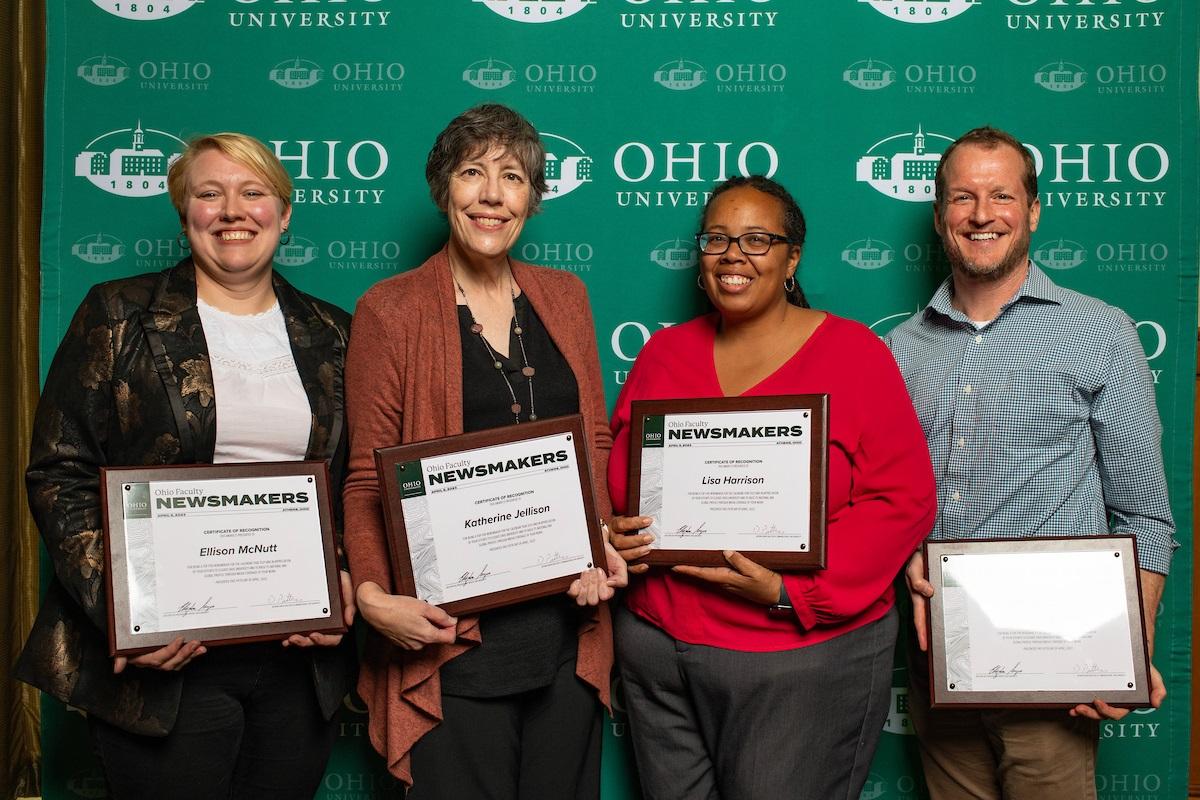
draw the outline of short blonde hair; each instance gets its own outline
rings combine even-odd
[[[198,137],[190,141],[179,158],[169,167],[167,179],[169,196],[182,221],[185,217],[188,195],[188,180],[192,164],[199,155],[208,150],[217,150],[227,157],[257,174],[283,202],[285,209],[291,206],[292,179],[272,150],[256,138],[245,134],[233,132],[222,132]]]

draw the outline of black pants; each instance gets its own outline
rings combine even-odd
[[[89,731],[105,772],[111,797],[117,800],[222,800],[226,798],[264,800],[299,800],[313,797],[319,785],[335,738],[336,726],[322,717],[314,691],[311,662],[305,653],[273,643],[216,647],[186,666],[177,723],[166,737],[141,736],[120,729],[90,716]]]
[[[407,795],[407,800],[599,800],[601,713],[594,689],[575,677],[574,659],[560,667],[550,687],[498,698],[442,697],[443,721],[414,745],[411,756],[414,785]]]

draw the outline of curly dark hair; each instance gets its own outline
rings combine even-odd
[[[751,188],[769,195],[779,201],[784,219],[784,234],[792,245],[803,247],[806,234],[806,223],[804,215],[798,203],[783,185],[767,177],[760,175],[730,177],[712,190],[701,217],[701,231],[704,227],[711,204],[718,196],[732,189],[743,187]],[[788,302],[802,308],[810,307],[798,280],[796,280],[792,289],[786,293]]]

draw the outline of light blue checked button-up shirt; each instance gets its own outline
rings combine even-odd
[[[1033,263],[1025,283],[991,323],[979,329],[951,304],[952,286],[949,278],[939,287],[925,309],[895,328],[886,338],[899,365],[925,433],[938,485],[938,513],[931,539],[1134,534],[1141,568],[1167,574],[1175,543],[1160,446],[1161,426],[1155,402],[1153,382],[1133,321],[1121,311],[1098,300],[1057,286]]]

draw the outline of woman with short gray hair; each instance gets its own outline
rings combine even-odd
[[[543,149],[535,129],[517,111],[493,103],[466,110],[441,132],[428,157],[426,172],[432,198],[449,222],[449,242],[418,268],[375,284],[358,303],[357,331],[346,362],[351,461],[345,496],[347,545],[360,613],[372,625],[358,688],[370,711],[370,739],[386,758],[390,771],[410,786],[408,800],[440,798],[599,798],[600,704],[608,705],[612,649],[607,600],[626,581],[623,560],[609,548],[609,570],[586,569],[567,593],[454,619],[439,607],[393,592],[373,449],[581,412],[591,453],[598,510],[610,511],[603,476],[610,443],[597,349],[586,289],[573,274],[517,262],[509,254],[546,188]]]

